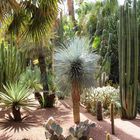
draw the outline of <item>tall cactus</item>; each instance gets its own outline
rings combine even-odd
[[[134,119],[136,116],[137,110],[136,106],[138,91],[138,57],[139,53],[138,38],[138,29],[137,20],[136,5],[137,1],[135,0],[132,1],[131,4],[129,0],[126,0],[124,6],[122,6],[120,7],[119,26],[119,33],[118,31],[119,39],[119,61],[120,81],[120,94],[122,110],[122,119]]]
[[[25,58],[24,56],[16,47],[12,46],[6,45],[3,43],[1,44],[0,45],[0,91],[2,88],[4,83],[5,85],[7,81],[8,82],[14,82],[18,80],[19,79],[19,75],[25,70]]]

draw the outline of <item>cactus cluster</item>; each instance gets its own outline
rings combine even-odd
[[[0,46],[0,89],[4,86],[1,84],[6,84],[7,81],[7,83],[10,82],[17,81],[19,79],[19,75],[25,70],[25,60],[24,55],[20,52],[19,51],[16,47],[7,45],[3,42]]]
[[[72,140],[75,138],[77,140],[81,140],[79,139],[83,140],[81,139],[88,140],[89,130],[91,127],[95,127],[95,123],[89,123],[89,120],[85,120],[87,121],[81,122],[77,125],[75,127],[71,127],[70,126],[69,131],[73,139]]]
[[[136,10],[137,8],[137,1],[135,0],[132,1],[126,0],[124,5],[120,7],[119,25],[119,29],[118,33],[119,37],[119,59],[120,83],[120,93],[122,112],[122,119],[134,119],[136,116],[137,110],[136,103],[137,105],[138,86],[138,66],[139,58],[138,60],[139,52],[139,44],[138,33],[137,14]]]
[[[63,133],[63,129],[60,125],[55,122],[55,121],[51,116],[47,121],[47,122],[44,126],[46,130],[45,135],[48,140],[88,140],[89,130],[91,127],[95,127],[95,123],[89,123],[89,121],[87,120],[83,122],[81,122],[77,125],[73,126],[75,127],[70,127],[69,130],[70,135],[69,135],[65,137],[64,136],[62,133]]]

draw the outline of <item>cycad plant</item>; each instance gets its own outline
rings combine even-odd
[[[30,108],[35,106],[34,102],[33,104],[33,100],[30,96],[29,98],[30,94],[30,92],[29,88],[25,85],[20,85],[20,84],[16,82],[17,83],[12,84],[10,83],[5,86],[4,85],[5,92],[0,92],[1,104],[2,107],[9,108],[12,110],[13,120],[17,122],[22,121],[21,108],[27,110],[31,109]]]
[[[72,40],[71,41],[71,42],[65,46],[64,46],[56,51],[55,58],[55,66],[56,74],[60,86],[66,86],[66,88],[71,90],[71,93],[73,105],[73,111],[74,121],[77,125],[80,121],[80,112],[79,108],[80,98],[80,94],[82,90],[82,88],[86,88],[92,86],[93,86],[93,79],[94,81],[93,75],[96,69],[96,64],[98,57],[97,55],[90,52],[89,49],[89,43],[86,39],[82,38],[76,38]]]

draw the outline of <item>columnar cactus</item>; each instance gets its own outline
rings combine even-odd
[[[9,82],[14,82],[18,80],[19,79],[19,75],[25,70],[25,56],[14,46],[10,45],[6,45],[6,43],[2,42],[0,45],[0,90],[2,89],[3,85],[4,83],[4,85]]]
[[[106,140],[110,140],[110,134],[108,132],[106,135]]]
[[[96,113],[97,119],[98,121],[102,121],[103,120],[102,111],[102,103],[103,102],[99,101],[97,103],[96,109]]]
[[[110,114],[111,118],[110,116],[111,120],[111,130],[112,134],[115,134],[115,130],[114,121],[114,105],[115,104],[111,103]]]
[[[138,1],[134,0],[131,2],[127,0],[126,0],[124,6],[122,6],[120,7],[119,26],[119,33],[118,31],[119,39],[119,61],[120,81],[120,94],[122,110],[122,119],[133,119],[136,117],[137,107],[136,109],[136,104],[138,92],[138,64],[139,58],[138,60],[139,50],[138,42],[139,44],[138,35],[138,28],[137,21],[136,4],[137,2]]]

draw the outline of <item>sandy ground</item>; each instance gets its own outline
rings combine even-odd
[[[45,140],[45,130],[43,126],[44,122],[51,116],[53,116],[56,120],[64,129],[64,132],[65,136],[68,132],[69,127],[74,125],[73,122],[72,112],[71,103],[69,100],[64,100],[62,101],[58,101],[55,107],[53,108],[42,109],[38,109],[28,113],[29,116],[22,123],[18,123],[10,122],[3,120],[4,116],[8,112],[0,110],[0,140],[21,140],[27,138],[25,139],[34,140]],[[115,119],[115,136],[111,135],[111,139],[114,140],[140,140],[140,118],[138,118],[132,121],[124,121],[119,119]],[[110,119],[104,119],[104,121],[98,122],[95,117],[88,113],[85,109],[81,107],[81,121],[83,121],[87,119],[91,121],[96,123],[96,127],[91,129],[90,132],[90,137],[94,138],[94,140],[105,140],[105,136],[107,132],[111,133]]]

